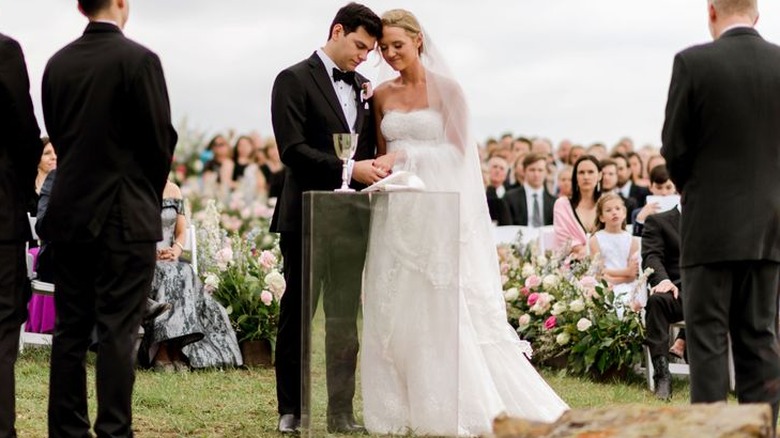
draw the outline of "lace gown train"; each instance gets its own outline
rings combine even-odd
[[[364,318],[361,360],[361,374],[365,424],[371,433],[412,433],[421,435],[468,436],[490,433],[494,416],[502,412],[537,421],[555,421],[568,407],[535,371],[523,352],[530,352],[530,346],[519,338],[507,321],[498,265],[476,151],[463,150],[442,140],[443,123],[440,113],[428,109],[409,112],[388,112],[382,120],[381,131],[387,142],[388,151],[403,151],[404,160],[393,169],[410,171],[422,179],[428,191],[458,193],[460,200],[459,214],[437,222],[433,218],[445,216],[438,206],[416,202],[405,195],[381,198],[373,211],[364,284]],[[449,265],[460,250],[454,278],[449,279],[437,267]],[[451,227],[455,227],[456,240],[448,238]]]

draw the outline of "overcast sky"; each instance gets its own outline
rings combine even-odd
[[[368,0],[363,2],[380,14],[389,8],[404,7],[415,13],[445,56],[468,96],[473,118],[473,132],[480,140],[509,130],[516,135],[549,137],[556,143],[564,137],[586,144],[599,140],[611,145],[626,134],[640,144],[652,143],[658,146],[673,57],[678,50],[709,40],[706,21],[706,0]],[[162,59],[176,124],[186,115],[190,125],[209,133],[235,128],[240,132],[259,130],[262,135],[271,135],[269,101],[273,79],[281,69],[306,57],[325,42],[332,16],[346,1],[324,0],[131,0],[131,17],[124,33],[158,53]],[[0,31],[19,40],[25,51],[32,84],[31,92],[40,124],[40,81],[46,61],[57,50],[80,35],[87,21],[77,12],[76,0],[0,0]],[[762,0],[758,29],[766,39],[780,43],[780,2]]]

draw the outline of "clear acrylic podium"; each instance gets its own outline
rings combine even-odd
[[[458,422],[459,203],[458,194],[424,192],[356,193],[306,192],[303,199],[302,382],[301,407],[302,435],[315,437],[328,436],[329,420],[351,415],[371,432],[419,435],[456,435]]]

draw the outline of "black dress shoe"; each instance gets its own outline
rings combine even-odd
[[[278,431],[284,434],[295,434],[299,433],[300,425],[300,418],[296,418],[293,414],[284,414],[280,416],[278,424]]]
[[[361,425],[356,422],[352,414],[348,413],[349,414],[335,414],[328,417],[328,425],[327,429],[329,433],[365,433],[366,429]]]

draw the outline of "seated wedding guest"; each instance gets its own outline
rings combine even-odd
[[[497,155],[493,155],[488,161],[488,185],[486,189],[486,196],[491,220],[499,225],[507,225],[511,224],[511,215],[508,207],[503,200],[503,198],[507,190],[505,184],[508,171],[508,163],[504,157]]]
[[[646,201],[646,197],[650,194],[648,188],[637,185],[632,182],[631,175],[632,174],[628,159],[625,154],[613,154],[611,157],[617,166],[618,186],[618,190],[624,199],[633,199],[636,204],[635,206],[640,208],[644,206]]]
[[[512,151],[515,158],[521,157],[531,152],[532,141],[529,139],[521,136],[514,139],[512,143]]]
[[[571,149],[573,145],[571,141],[567,139],[564,139],[560,141],[558,146],[556,150],[556,157],[555,161],[556,167],[560,170],[566,165],[570,165],[569,157]]]
[[[146,325],[145,342],[148,348],[148,357],[156,371],[185,371],[191,368],[242,366],[242,358],[236,337],[225,309],[209,294],[204,293],[201,283],[190,264],[178,260],[182,253],[187,228],[181,190],[169,180],[164,189],[162,207],[163,239],[157,246],[157,261],[149,297],[157,301],[171,303],[171,309]]]
[[[232,180],[234,164],[232,160],[232,153],[230,145],[223,135],[217,135],[212,138],[207,147],[206,150],[211,152],[212,157],[204,166],[203,177],[205,181],[220,183],[226,183]]]
[[[582,156],[586,155],[586,151],[584,147],[580,145],[573,145],[569,153],[568,163],[573,166]]]
[[[617,193],[623,200],[628,212],[632,212],[637,208],[636,201],[630,198],[625,198],[619,191],[617,186],[618,184],[618,179],[617,162],[609,158],[600,161],[602,173],[601,186],[601,190],[602,194],[609,193]],[[631,223],[631,217],[629,214],[628,219],[629,219],[628,223]]]
[[[652,169],[660,165],[666,165],[666,159],[656,151],[654,154],[650,155],[646,161],[647,165],[645,167],[648,176]]]
[[[683,320],[682,287],[680,272],[680,234],[679,227],[681,214],[679,206],[671,210],[648,216],[644,226],[641,249],[643,268],[652,268],[653,272],[648,279],[648,283],[651,287],[645,310],[646,335],[644,343],[648,346],[654,370],[655,396],[660,399],[667,400],[671,397],[672,388],[669,370],[669,353],[679,357],[684,356],[685,346],[684,330],[681,330],[673,346],[669,349],[669,325]],[[656,169],[665,167],[657,165]]]
[[[519,188],[523,186],[525,176],[524,175],[523,161],[526,155],[525,154],[518,157],[510,170],[510,177],[509,179],[513,181],[513,183],[505,187],[509,190]]]
[[[594,143],[587,148],[587,154],[594,156],[597,160],[601,160],[607,158],[608,156],[607,148],[604,144],[600,143]]]
[[[571,197],[572,187],[572,169],[573,169],[571,165],[566,165],[560,169],[557,175],[558,197],[564,197],[568,198]]]
[[[598,185],[601,176],[599,162],[594,156],[586,155],[577,160],[572,171],[572,193],[570,198],[558,198],[554,204],[553,223],[555,234],[555,247],[559,249],[569,245],[571,256],[577,259],[585,257],[588,253],[588,236],[596,230],[596,205],[601,193]]]
[[[646,187],[650,185],[644,166],[643,161],[641,157],[637,152],[632,151],[625,154],[628,158],[630,170],[631,170],[631,178],[634,184]]]
[[[52,333],[54,326],[55,314],[53,297],[48,295],[33,294],[28,303],[28,316],[25,331],[32,333]],[[47,176],[56,169],[57,158],[53,146],[47,137],[42,137],[44,148],[38,166],[38,171],[35,181],[35,192],[34,203],[30,209],[31,216],[38,216],[38,202],[42,195],[42,189]],[[44,270],[43,275],[47,279],[38,278],[43,281],[52,282],[51,273],[46,271],[51,252],[42,253],[43,248],[38,247],[38,241],[30,242],[29,252],[33,257],[33,266],[37,273],[40,255],[44,256]]]
[[[548,163],[554,163],[554,157],[552,151],[552,144],[550,140],[545,138],[536,138],[532,143],[531,152],[538,154],[543,156]]]
[[[667,196],[676,194],[676,189],[674,184],[671,180],[665,165],[663,164],[657,166],[651,170],[650,175],[651,184],[649,188],[651,195],[656,196]],[[636,236],[642,236],[643,225],[648,216],[658,213],[660,207],[656,202],[648,203],[640,209],[635,209],[632,214],[634,218],[633,225],[633,234]]]
[[[534,153],[529,153],[524,157],[522,165],[525,170],[525,181],[520,187],[507,191],[503,199],[507,203],[511,217],[511,224],[538,228],[547,225],[553,225],[553,207],[556,199],[544,188],[547,174],[547,161],[545,156]]]
[[[263,161],[260,165],[260,170],[265,178],[267,189],[268,198],[278,198],[281,194],[285,176],[285,168],[280,158],[278,148],[275,139],[271,138],[266,143],[262,151],[263,155]]]
[[[600,262],[600,275],[612,288],[615,298],[615,303],[622,303],[624,307],[629,305],[628,299],[636,286],[639,269],[639,240],[633,237],[631,233],[625,230],[627,212],[622,198],[617,193],[603,193],[597,203],[597,212],[598,230],[589,238],[590,254]],[[618,315],[622,317],[622,308],[617,305]]]
[[[33,199],[29,211],[32,216],[36,216],[38,200],[40,196],[41,188],[46,178],[50,172],[56,168],[57,162],[57,156],[54,148],[48,137],[42,137],[41,140],[44,146],[37,169],[37,174],[35,180],[35,192],[36,196]]]
[[[247,136],[239,136],[233,148],[233,156],[232,154],[233,167],[231,176],[231,180],[235,183],[244,177],[245,171],[253,162],[253,155],[255,148],[251,138]]]

